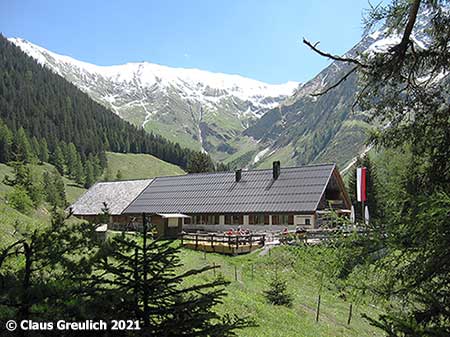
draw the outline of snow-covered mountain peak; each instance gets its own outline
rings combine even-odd
[[[176,68],[147,62],[127,63],[122,65],[100,66],[77,60],[71,57],[58,54],[20,38],[10,38],[9,40],[36,61],[72,83],[99,103],[107,107],[126,120],[149,131],[191,148],[204,150],[221,160],[234,153],[254,146],[252,139],[239,137],[242,131],[254,123],[269,110],[280,105],[299,88],[299,83],[289,82],[282,84],[269,84],[242,76],[210,72],[198,69]]]
[[[210,96],[233,95],[242,100],[249,100],[256,105],[264,105],[261,101],[266,98],[277,98],[281,96],[291,96],[300,83],[292,81],[283,84],[269,84],[242,76],[210,72],[192,68],[176,68],[147,62],[135,63],[127,63],[122,65],[104,66],[99,66],[85,62],[79,61],[71,57],[54,53],[23,39],[17,38],[8,39],[42,64],[48,66],[61,75],[61,70],[68,67],[91,76],[100,76],[117,84],[132,84],[147,87],[158,86],[166,88],[171,86],[186,92],[190,97],[195,93],[197,97],[204,96]]]

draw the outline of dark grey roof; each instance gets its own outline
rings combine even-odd
[[[192,174],[168,177],[158,177],[125,209],[124,213],[241,213],[268,212],[311,212],[316,210],[317,206],[335,167],[334,163],[287,168],[281,168],[281,174],[277,180],[273,180],[272,169],[264,170],[243,171],[241,181],[235,182],[235,172]]]
[[[103,203],[106,202],[110,215],[119,215],[150,183],[153,179],[145,179],[143,180],[117,181],[111,182],[100,182],[95,184],[79,198],[77,200],[71,207],[74,215],[94,215],[101,214],[104,207]]]

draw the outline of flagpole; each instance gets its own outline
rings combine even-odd
[[[365,224],[365,203],[363,199],[361,203],[362,205],[361,215],[362,217],[362,223]]]

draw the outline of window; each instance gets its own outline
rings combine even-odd
[[[207,218],[207,224],[210,225],[214,225],[215,223],[215,216],[213,215],[208,215]]]
[[[240,223],[240,216],[238,215],[233,215],[232,217],[233,225],[239,225]]]
[[[289,221],[289,216],[285,214],[284,214],[280,216],[280,225],[288,225]]]
[[[262,214],[257,214],[255,215],[254,216],[254,224],[257,225],[264,225],[264,215]]]
[[[277,215],[272,215],[272,224],[275,225],[279,225],[280,221],[279,223],[279,216]]]
[[[310,219],[308,218],[306,218],[304,222],[304,224],[309,226],[310,225],[311,225]]]

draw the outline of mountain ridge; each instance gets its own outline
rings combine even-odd
[[[245,137],[243,142],[235,139],[245,129],[272,107],[276,106],[295,91],[299,85],[296,81],[280,85],[274,85],[236,75],[209,72],[197,69],[175,68],[148,63],[131,63],[115,66],[98,66],[54,53],[23,39],[11,38],[12,42],[43,65],[52,70],[77,86],[98,102],[110,109],[124,119],[151,132],[158,134],[189,148],[210,153],[217,160],[223,160],[231,154],[258,145],[251,138]]]

